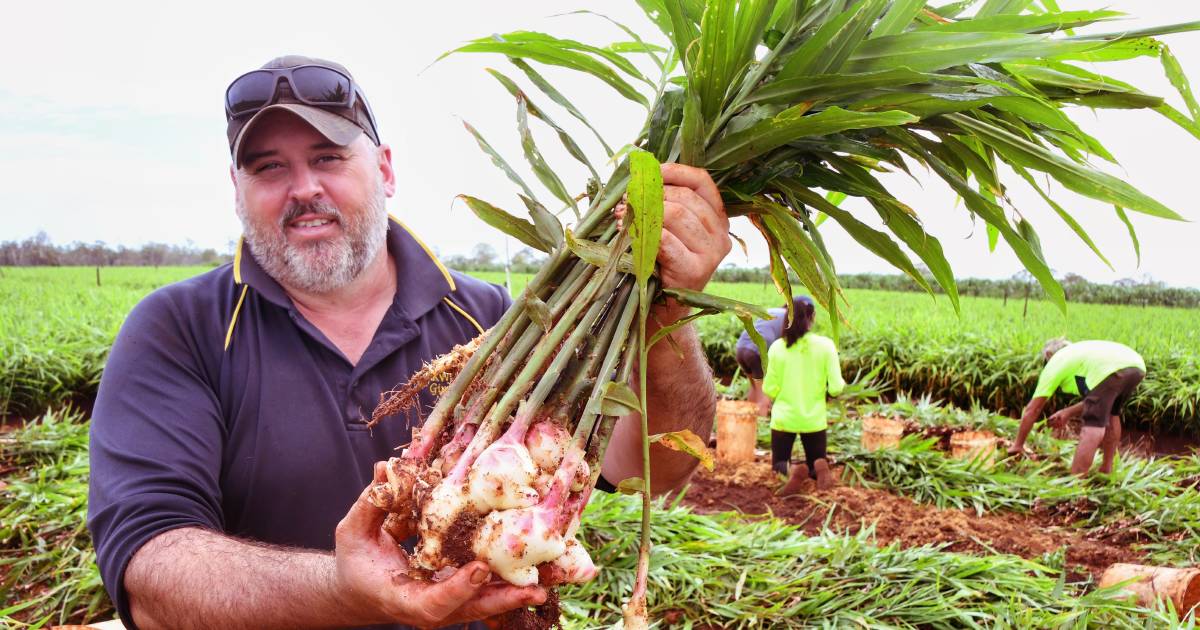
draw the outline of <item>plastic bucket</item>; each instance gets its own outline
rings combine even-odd
[[[1169,599],[1181,616],[1200,604],[1200,568],[1186,568],[1154,567],[1134,564],[1118,563],[1109,567],[1102,576],[1099,585],[1103,588],[1133,579],[1137,581],[1125,585],[1123,589],[1136,595],[1141,603],[1148,607],[1153,605],[1156,599]]]
[[[757,439],[758,407],[756,403],[746,401],[720,400],[717,405],[717,435],[716,458],[721,461],[731,463],[749,462],[754,460]]]
[[[867,450],[878,450],[897,447],[904,432],[904,422],[881,416],[869,416],[862,419],[862,428],[861,443],[863,448]]]

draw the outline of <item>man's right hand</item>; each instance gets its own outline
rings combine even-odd
[[[1052,430],[1052,434],[1059,439],[1066,439],[1069,437],[1068,424],[1072,417],[1072,413],[1069,413],[1069,409],[1064,409],[1053,414],[1048,418],[1047,423]]]
[[[335,530],[337,590],[351,616],[366,616],[379,623],[397,623],[430,628],[484,619],[518,608],[539,605],[545,601],[546,593],[540,586],[516,587],[500,580],[492,581],[488,564],[478,561],[468,563],[442,582],[430,582],[413,579],[408,574],[409,567],[407,554],[382,528],[386,513],[370,503],[365,490]],[[382,471],[376,468],[377,482]]]

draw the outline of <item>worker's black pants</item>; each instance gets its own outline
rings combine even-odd
[[[778,473],[787,476],[791,462],[791,456],[796,436],[799,435],[805,455],[805,460],[808,465],[810,478],[816,478],[812,463],[827,456],[827,430],[798,434],[793,432],[773,430],[771,432],[772,456],[772,467]]]
[[[1132,394],[1145,377],[1145,372],[1135,367],[1129,367],[1117,371],[1105,378],[1093,389],[1084,393],[1082,418],[1084,426],[1101,428],[1109,426],[1111,416],[1120,415]]]

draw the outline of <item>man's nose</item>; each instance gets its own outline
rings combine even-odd
[[[319,176],[314,170],[306,166],[293,169],[290,191],[290,195],[296,202],[309,203],[322,196],[323,190]]]

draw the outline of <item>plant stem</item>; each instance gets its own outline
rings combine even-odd
[[[520,372],[508,386],[503,397],[491,409],[468,448],[451,474],[460,477],[480,453],[496,439],[503,421],[533,384],[533,377],[557,350],[559,344],[567,334],[567,330],[574,326],[583,310],[592,302],[598,292],[609,292],[616,281],[615,266],[609,265],[600,279],[587,285],[578,299],[574,300],[566,312],[541,339]]]

